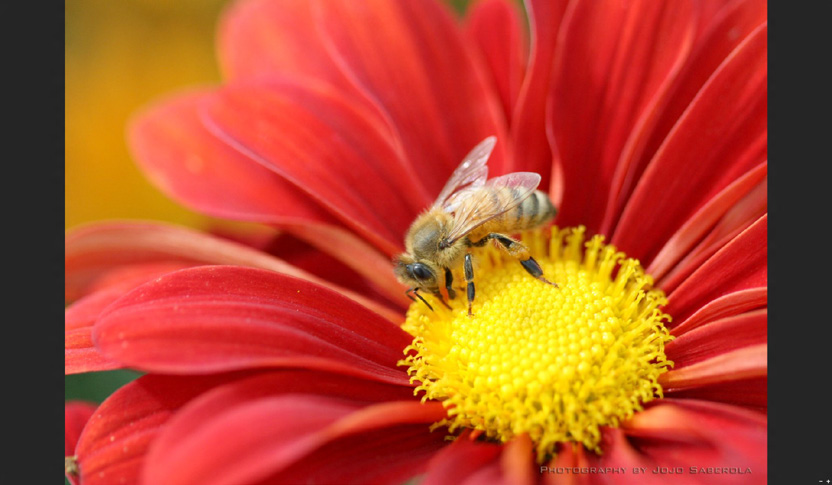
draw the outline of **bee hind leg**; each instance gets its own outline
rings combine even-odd
[[[556,283],[550,281],[543,277],[543,271],[539,264],[531,255],[527,247],[518,241],[504,235],[496,233],[491,233],[473,245],[480,246],[484,245],[487,240],[496,239],[500,244],[502,248],[512,256],[519,259],[522,266],[528,273],[537,279],[548,284],[558,287]]]
[[[543,277],[543,273],[542,269],[539,264],[535,259],[530,256],[527,260],[520,260],[521,264],[526,271],[534,277],[548,284],[558,287],[557,283],[552,282]]]

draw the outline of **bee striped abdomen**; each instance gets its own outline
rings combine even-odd
[[[476,241],[490,233],[511,233],[540,227],[556,216],[556,209],[551,202],[547,194],[541,191],[534,191],[521,203],[512,209],[497,216],[472,232],[471,240]],[[489,191],[488,197],[483,199],[496,206],[505,205],[510,201],[516,199],[519,193],[518,189],[508,187]]]
[[[511,211],[511,215],[507,218],[514,219],[511,230],[521,230],[532,229],[540,226],[551,220],[556,214],[556,209],[551,202],[547,194],[541,191],[533,191],[521,204]]]

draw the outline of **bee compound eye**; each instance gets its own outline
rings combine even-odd
[[[425,265],[421,263],[415,263],[408,266],[409,271],[413,277],[419,280],[425,280],[432,279],[433,275],[429,268]]]

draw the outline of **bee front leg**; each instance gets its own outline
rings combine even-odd
[[[421,301],[432,311],[434,311],[433,307],[418,293],[419,288],[408,288],[405,292],[406,296],[410,299],[415,302],[416,300],[411,296],[411,292],[414,295]]]
[[[473,316],[472,311],[472,304],[475,297],[475,289],[473,280],[474,276],[473,271],[472,257],[470,253],[466,253],[464,261],[464,269],[467,286],[468,308],[468,315],[469,317]]]

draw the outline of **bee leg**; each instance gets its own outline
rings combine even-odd
[[[408,288],[405,293],[408,298],[415,302],[416,300],[411,296],[411,292],[421,301],[432,311],[434,311],[433,307],[420,295],[418,293],[419,288]]]
[[[472,258],[470,253],[466,253],[464,261],[464,269],[467,286],[468,308],[468,315],[469,317],[473,316],[472,311],[472,303],[475,297],[475,289],[473,279],[473,269]]]
[[[525,270],[534,277],[544,282],[557,287],[559,286],[555,283],[550,281],[543,277],[543,273],[542,269],[539,264],[531,255],[528,259],[519,261]]]
[[[539,264],[531,255],[527,247],[518,241],[504,235],[496,233],[490,233],[474,245],[482,245],[487,239],[496,239],[509,254],[519,259],[521,264],[527,272],[537,279],[551,285],[558,287],[556,283],[550,281],[543,277],[543,271]]]
[[[453,281],[453,276],[451,271],[449,268],[445,268],[445,285],[448,295],[451,300],[455,299],[456,293],[452,287]]]

